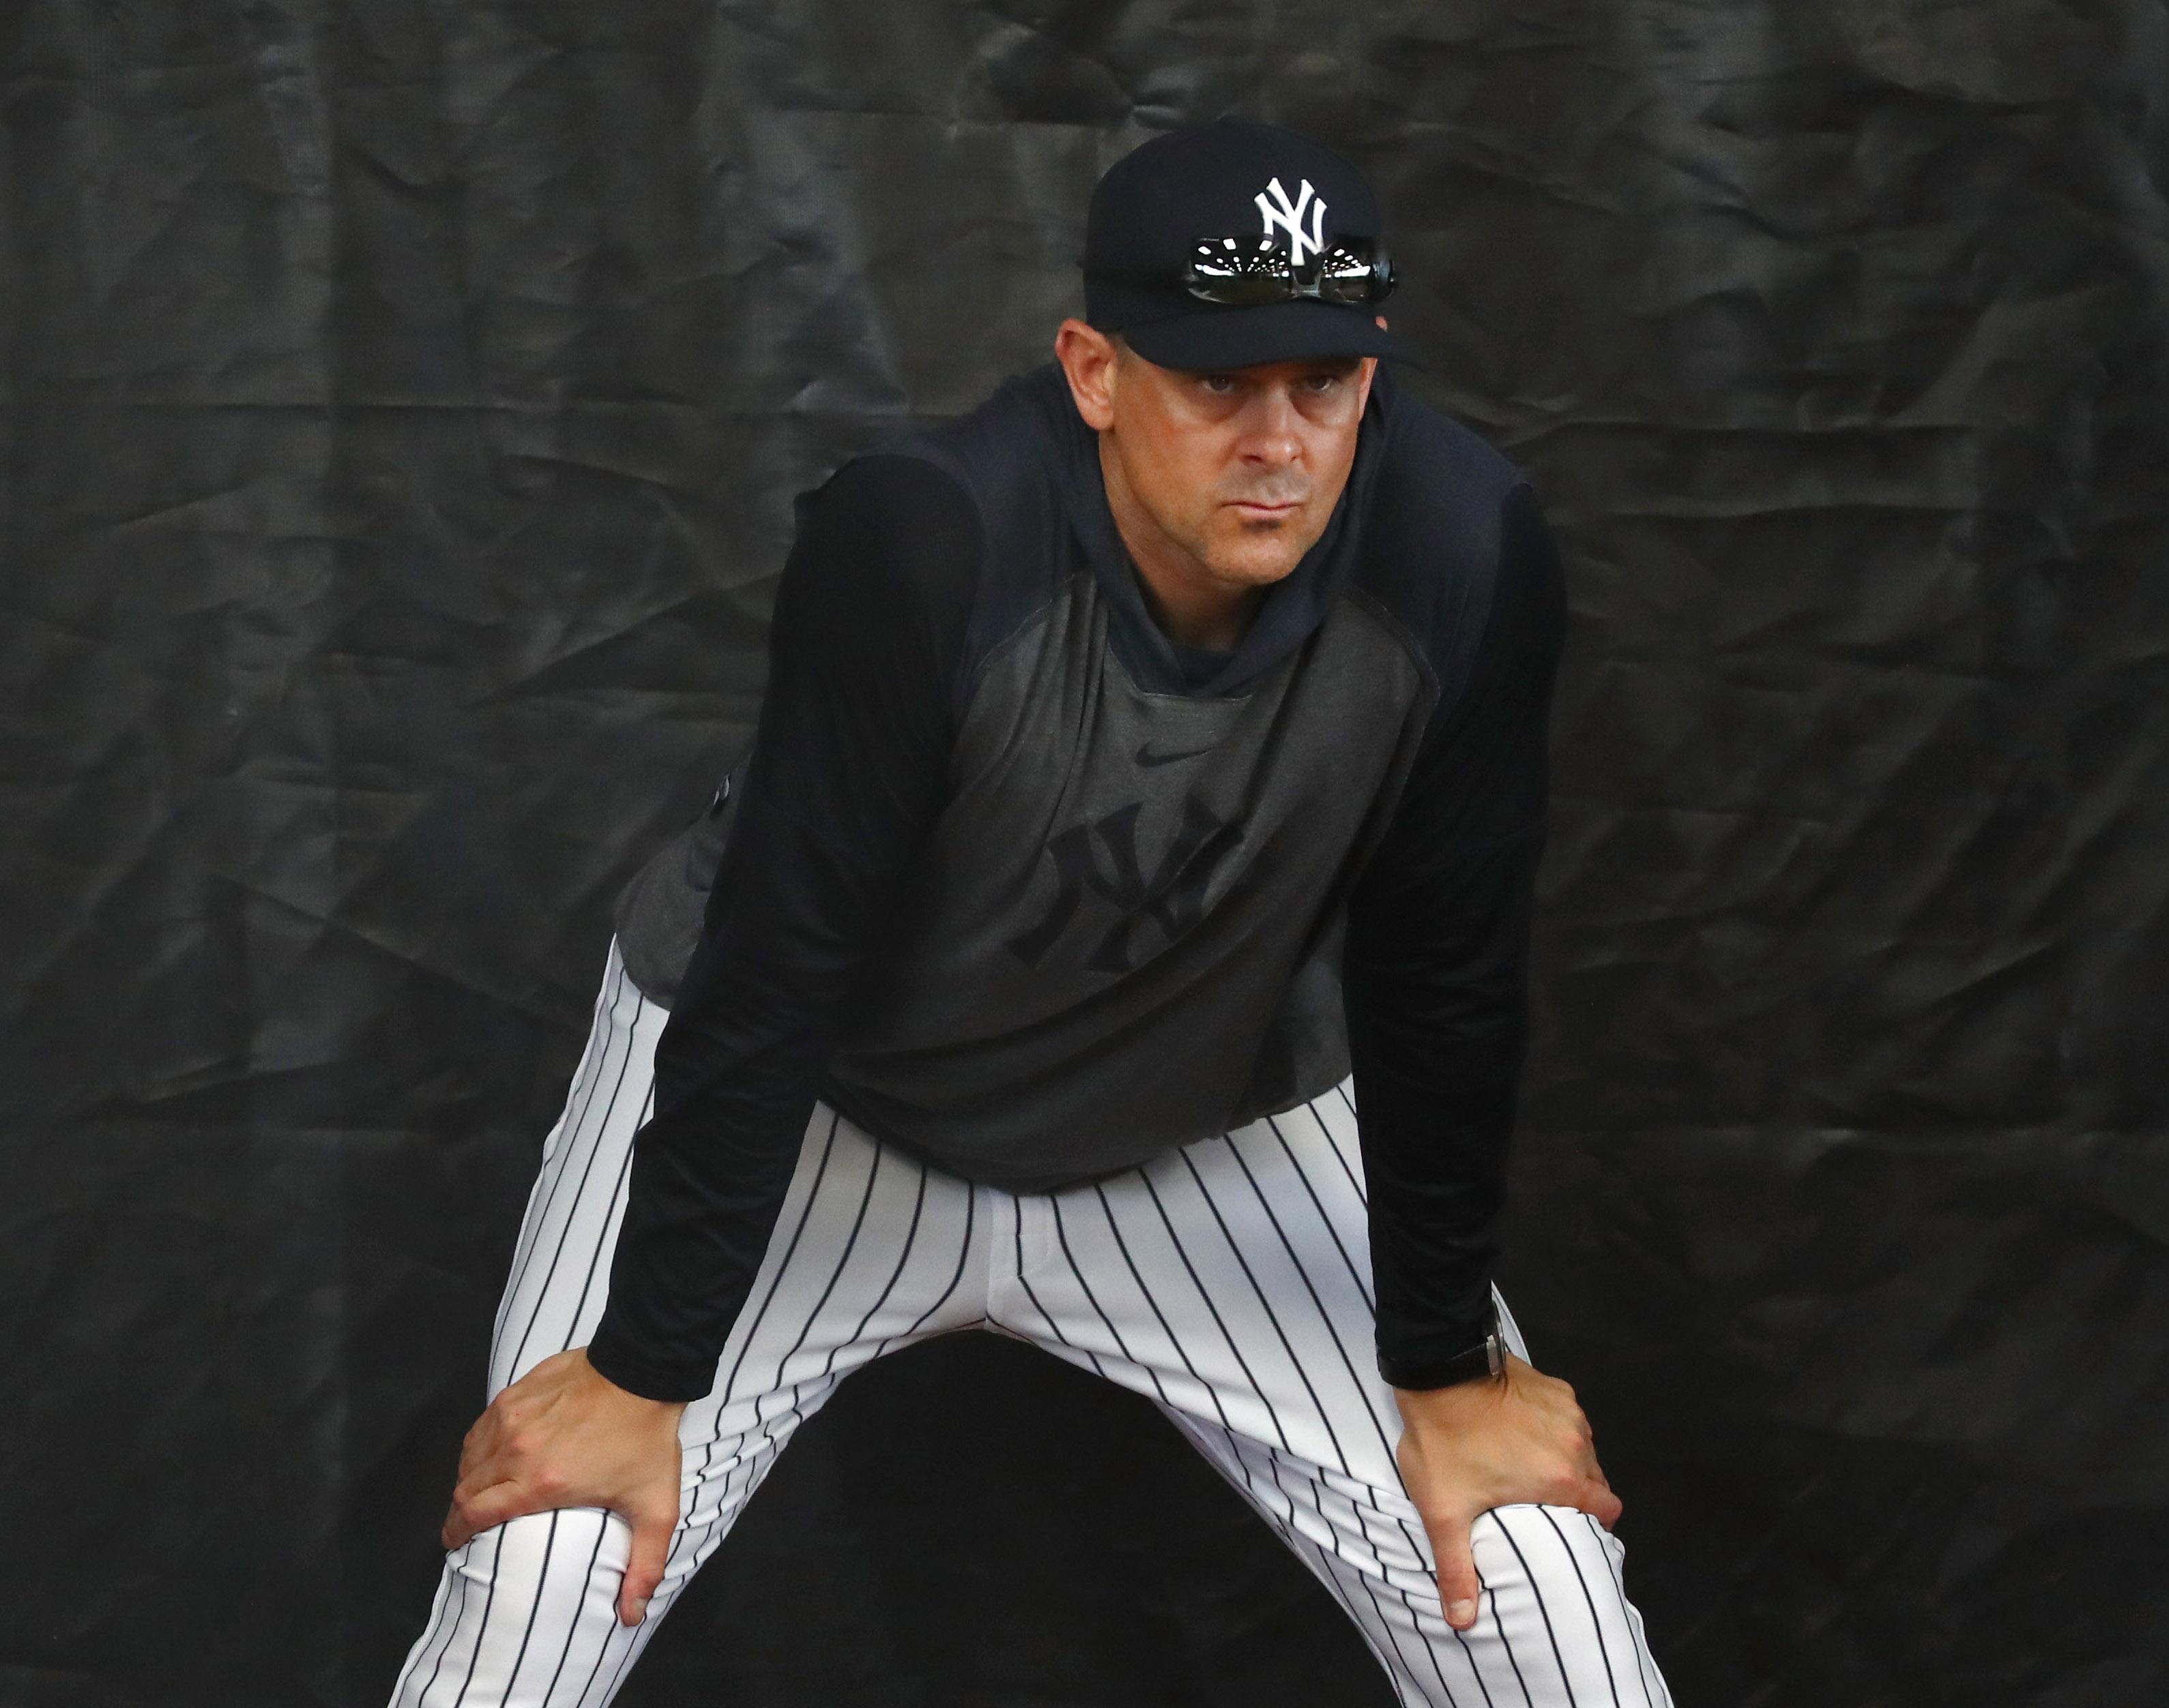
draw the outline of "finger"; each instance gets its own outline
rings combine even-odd
[[[544,1503],[529,1489],[516,1482],[505,1481],[467,1496],[456,1495],[441,1534],[448,1551],[465,1545],[472,1536],[521,1515],[544,1509]]]
[[[462,1474],[451,1493],[455,1506],[465,1504],[486,1491],[518,1480],[518,1472],[512,1465],[504,1462],[500,1455],[477,1461],[471,1470]]]
[[[1623,1510],[1623,1502],[1601,1478],[1585,1483],[1572,1504],[1592,1516],[1607,1530],[1612,1529]]]
[[[649,1602],[661,1580],[666,1566],[669,1544],[674,1524],[674,1514],[670,1519],[652,1514],[632,1519],[632,1532],[626,1569],[621,1588],[617,1611],[621,1623],[631,1627],[643,1622]]]
[[[1426,1525],[1433,1544],[1442,1607],[1448,1624],[1458,1630],[1465,1631],[1475,1623],[1481,1582],[1474,1561],[1469,1524],[1466,1520],[1456,1519],[1435,1526]]]
[[[482,1527],[471,1520],[472,1503],[475,1498],[496,1483],[486,1482],[472,1485],[463,1482],[456,1487],[445,1517],[440,1528],[440,1542],[448,1553],[465,1546]]]
[[[477,1418],[463,1439],[457,1473],[461,1479],[466,1478],[475,1463],[487,1455],[494,1445],[497,1434],[493,1414],[487,1411]]]
[[[552,1461],[539,1455],[530,1439],[500,1432],[488,1451],[477,1455],[470,1466],[463,1471],[452,1493],[456,1503],[468,1500],[488,1488],[514,1482],[525,1484],[542,1498],[543,1506],[562,1503],[557,1498],[566,1492],[566,1480]]]

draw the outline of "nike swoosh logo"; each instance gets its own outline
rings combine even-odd
[[[1168,753],[1153,753],[1148,742],[1140,746],[1135,756],[1135,762],[1142,767],[1155,767],[1202,755],[1213,750],[1212,746]]]

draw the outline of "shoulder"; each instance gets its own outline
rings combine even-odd
[[[937,460],[913,454],[908,446],[899,445],[864,452],[843,464],[821,485],[800,496],[796,504],[800,541],[845,540],[883,556],[923,556],[930,542],[976,546],[976,510],[970,494],[951,471]]]
[[[1096,443],[1079,418],[1059,367],[1053,364],[1005,380],[983,403],[962,417],[899,437],[869,455],[938,476],[948,522],[946,538],[961,546],[968,515],[972,586],[952,589],[970,608],[961,681],[970,682],[978,662],[1053,604],[1076,561],[1073,496],[1083,478],[1098,481]]]
[[[1497,556],[1502,511],[1509,495],[1528,482],[1525,472],[1476,433],[1431,407],[1395,382],[1383,416],[1383,439],[1366,526],[1383,551],[1375,568],[1429,582],[1484,573]]]
[[[1437,678],[1442,702],[1451,704],[1464,684],[1505,578],[1518,576],[1523,557],[1511,537],[1535,506],[1527,473],[1471,429],[1421,401],[1395,382],[1382,414],[1382,444],[1367,496],[1362,561],[1355,588],[1394,622]]]
[[[1012,378],[966,416],[898,434],[851,459],[797,503],[797,538],[778,594],[777,622],[797,633],[831,640],[850,630],[863,647],[882,627],[908,629],[925,636],[942,658],[953,696],[967,694],[975,661],[1047,602],[1065,561],[1070,521],[1063,498],[1063,458],[1077,450],[1065,436],[1075,417],[1057,368]]]
[[[1074,432],[1081,429],[1057,368],[1052,365],[1006,380],[978,407],[961,417],[898,433],[842,466],[824,486],[800,498],[800,524],[828,518],[862,530],[881,529],[902,535],[898,546],[931,531],[950,544],[962,544],[968,529],[974,554],[1004,564],[1040,556],[1066,524],[1062,488],[1064,459],[1075,455]]]
[[[796,502],[797,535],[778,593],[779,610],[819,604],[828,621],[841,620],[846,610],[884,619],[969,609],[977,583],[983,544],[976,508],[952,474],[935,462],[883,449],[855,456]]]
[[[1004,381],[981,405],[962,416],[899,442],[897,449],[935,462],[949,472],[973,503],[992,556],[1006,565],[1048,556],[1069,524],[1064,492],[1089,434],[1078,417],[1059,368],[1051,363]]]
[[[797,670],[819,679],[886,670],[903,657],[922,660],[947,691],[978,589],[981,547],[978,519],[967,495],[946,471],[923,460],[883,451],[855,456],[797,501],[797,535],[776,588],[769,642],[772,678]]]

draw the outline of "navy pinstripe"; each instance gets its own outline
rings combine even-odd
[[[603,1024],[603,1018],[624,977],[621,969],[615,977],[605,977],[591,1015],[591,1030],[563,1115],[545,1141],[545,1162],[554,1153],[568,1131],[577,1132],[584,1122],[592,1093],[604,1070],[604,1059],[618,1037]],[[547,1216],[549,1200],[553,1199],[563,1174],[546,1168],[539,1173],[513,1260],[511,1274],[493,1324],[493,1342],[499,1338]],[[535,1215],[534,1199],[543,1200],[543,1214]]]

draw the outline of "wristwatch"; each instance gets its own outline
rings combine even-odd
[[[1507,1349],[1500,1330],[1495,1306],[1490,1313],[1489,1326],[1480,1339],[1459,1351],[1442,1358],[1416,1361],[1388,1359],[1382,1352],[1378,1363],[1382,1376],[1394,1387],[1414,1390],[1441,1388],[1500,1374],[1505,1369]]]

